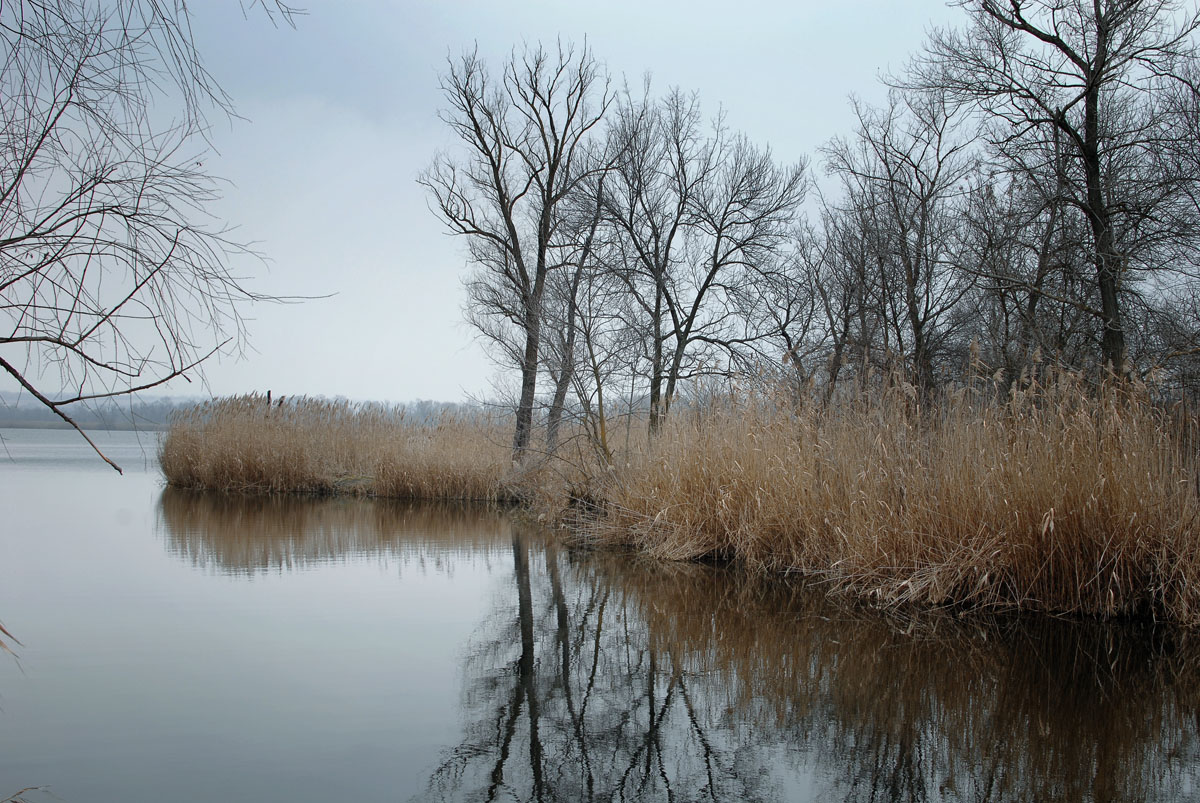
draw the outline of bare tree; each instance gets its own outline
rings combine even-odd
[[[815,231],[804,225],[795,227],[791,247],[779,249],[772,259],[766,260],[759,266],[755,278],[738,292],[748,332],[761,333],[765,336],[746,356],[752,369],[746,376],[769,385],[786,387],[798,399],[817,378],[821,369],[820,358],[830,341],[830,333],[824,329],[825,310],[817,279],[822,243]]]
[[[232,113],[229,99],[209,76],[194,45],[186,5],[155,0],[114,0],[105,4],[78,0],[26,0],[0,4],[0,282],[0,369],[87,438],[66,409],[70,404],[133,393],[184,376],[242,333],[239,305],[253,298],[228,267],[228,257],[247,250],[209,222],[203,210],[217,196],[216,183],[202,168],[208,112]],[[294,10],[284,4],[263,2],[267,15],[290,20]],[[175,119],[164,124],[166,107],[175,108]]]
[[[586,46],[578,50],[561,44],[552,51],[539,46],[511,53],[497,77],[474,51],[450,63],[441,85],[448,105],[441,117],[465,147],[461,155],[441,154],[419,180],[431,193],[434,209],[453,234],[465,236],[475,273],[469,284],[470,319],[499,350],[501,360],[515,366],[521,375],[513,444],[514,459],[522,459],[529,447],[542,345],[543,312],[548,276],[562,265],[554,248],[561,204],[588,172],[579,169],[589,136],[603,116],[610,99],[604,72]]]
[[[718,118],[710,135],[705,133],[697,99],[674,90],[661,101],[650,100],[648,87],[642,100],[627,98],[609,135],[616,139],[617,161],[604,197],[608,221],[617,234],[609,265],[626,287],[642,320],[633,324],[644,333],[648,376],[651,432],[661,426],[680,382],[713,370],[713,362],[727,362],[738,350],[776,333],[750,327],[747,309],[762,299],[763,278],[775,268],[807,188],[806,165],[778,166],[769,151],[757,148],[744,137],[730,135]]]
[[[587,285],[585,279],[593,269],[592,265],[596,235],[602,213],[603,184],[604,174],[601,168],[596,190],[578,194],[583,207],[564,217],[569,240],[575,245],[568,250],[567,270],[558,272],[551,282],[548,316],[552,325],[552,332],[547,351],[549,369],[554,387],[547,415],[546,445],[548,453],[553,453],[558,445],[559,433],[569,391],[575,383],[575,375],[580,361],[578,351],[580,324],[580,293]]]
[[[1200,26],[1200,12],[1172,0],[960,0],[970,19],[968,31],[934,31],[924,55],[915,64],[915,83],[937,87],[980,110],[988,122],[988,136],[997,153],[1008,164],[1026,172],[1050,150],[1045,145],[1059,138],[1067,158],[1057,165],[1043,163],[1039,166],[1058,171],[1064,199],[1088,221],[1098,317],[1102,325],[1100,348],[1103,362],[1119,376],[1126,372],[1125,312],[1135,269],[1155,270],[1154,248],[1167,233],[1159,222],[1176,225],[1167,211],[1182,184],[1190,184],[1197,176],[1165,176],[1156,157],[1166,140],[1177,139],[1181,132],[1165,130],[1155,99],[1166,87],[1177,86],[1197,56],[1192,36]]]
[[[796,297],[796,288],[783,270],[793,238],[793,228],[808,187],[807,163],[777,165],[770,150],[756,146],[743,136],[737,136],[718,152],[717,170],[701,187],[695,201],[696,235],[688,243],[694,249],[687,283],[691,295],[676,295],[672,316],[674,347],[669,368],[666,399],[668,406],[681,377],[685,353],[691,347],[702,345],[735,361],[748,355],[757,357],[761,345],[784,332],[807,313]],[[766,321],[760,314],[766,304]]]
[[[969,143],[955,136],[952,117],[942,97],[931,93],[901,95],[892,92],[887,108],[878,110],[855,103],[859,126],[853,141],[836,140],[826,150],[829,170],[840,178],[845,191],[845,202],[866,227],[865,242],[874,264],[870,269],[887,334],[894,338],[883,349],[901,355],[915,385],[926,395],[935,388],[934,360],[949,334],[949,317],[971,288],[971,277],[955,269],[961,217],[958,206],[965,193],[964,182],[975,166],[968,150]]]
[[[1095,361],[1094,345],[1101,337],[1100,319],[1092,301],[1096,288],[1090,277],[1088,254],[1081,244],[1088,238],[1086,221],[1072,213],[1055,178],[1059,171],[1001,174],[992,168],[975,175],[964,211],[961,266],[978,280],[970,305],[977,313],[965,329],[977,345],[981,365],[1003,371],[1006,387],[1023,375],[1032,375],[1042,362],[1082,370]],[[1063,157],[1053,142],[1045,160],[1052,165]]]
[[[887,332],[882,318],[886,306],[878,298],[878,283],[873,280],[877,249],[877,235],[870,210],[844,204],[841,208],[827,203],[822,210],[820,247],[812,252],[805,266],[809,273],[829,343],[827,355],[824,398],[827,403],[832,399],[846,367],[852,368],[861,390],[871,367],[875,365],[873,353],[881,334]]]
[[[608,271],[600,265],[585,274],[578,301],[580,357],[581,369],[573,374],[575,394],[585,432],[597,457],[605,465],[611,464],[614,450],[610,436],[612,423],[622,413],[628,425],[636,403],[634,393],[638,379],[636,366],[642,352],[641,334],[627,323],[636,316],[631,300],[623,285]],[[631,390],[623,408],[617,401],[622,397],[617,388],[626,386]]]
[[[694,200],[699,188],[715,168],[716,141],[704,136],[698,98],[675,89],[659,102],[651,98],[648,80],[639,99],[627,91],[609,133],[617,159],[604,201],[608,222],[618,231],[608,261],[640,311],[640,321],[629,323],[643,332],[649,376],[650,430],[655,431],[665,415],[664,387],[667,377],[676,276],[683,268],[686,233],[695,222]]]

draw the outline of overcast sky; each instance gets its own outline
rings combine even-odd
[[[399,401],[421,398],[452,401],[487,393],[494,371],[463,321],[464,243],[445,234],[415,179],[437,151],[453,145],[437,115],[443,103],[437,84],[448,58],[478,44],[480,53],[494,65],[522,42],[586,41],[617,82],[639,83],[647,72],[660,92],[674,86],[698,92],[706,114],[726,110],[728,126],[771,148],[781,162],[809,158],[818,173],[817,148],[833,136],[851,132],[850,93],[876,103],[885,96],[877,76],[902,67],[932,25],[958,24],[962,13],[937,0],[788,0],[784,2],[521,2],[445,0],[423,3],[364,0],[291,0],[307,9],[294,28],[272,25],[256,9],[243,16],[236,0],[191,2],[197,45],[244,120],[219,123],[211,136],[218,151],[205,165],[230,184],[214,211],[270,259],[266,269],[251,260],[238,267],[256,290],[280,296],[333,296],[293,305],[260,305],[249,312],[250,349],[244,357],[210,362],[206,370],[209,389],[217,395],[257,391]],[[198,386],[170,385],[167,393],[192,394]]]

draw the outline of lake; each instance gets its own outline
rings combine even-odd
[[[0,430],[0,621],[22,642],[16,659],[0,653],[0,797],[34,786],[28,801],[309,801],[354,800],[1169,801],[1200,796],[1200,647],[1195,634],[1167,628],[934,612],[880,613],[804,587],[721,567],[653,564],[632,555],[578,551],[500,511],[468,506],[403,504],[378,500],[269,499],[194,493],[165,488],[154,462],[155,435],[99,432],[96,440],[127,472],[119,477],[66,430]]]

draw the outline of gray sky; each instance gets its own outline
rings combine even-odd
[[[780,162],[809,158],[819,175],[817,148],[833,136],[851,133],[850,93],[876,103],[885,96],[876,76],[899,67],[918,49],[929,25],[958,24],[962,13],[936,0],[792,0],[785,2],[509,2],[482,0],[417,3],[376,0],[291,0],[309,11],[292,27],[273,28],[259,12],[243,16],[235,0],[191,4],[199,49],[245,120],[217,124],[212,136],[219,153],[205,165],[231,184],[214,211],[269,258],[267,269],[252,260],[239,267],[255,290],[277,295],[334,296],[293,305],[261,305],[249,311],[250,349],[243,358],[212,360],[206,370],[209,387],[217,395],[257,391],[399,401],[421,398],[458,401],[469,394],[486,394],[494,371],[462,320],[464,244],[445,234],[415,179],[436,151],[453,145],[437,115],[442,101],[437,85],[447,57],[474,46],[494,65],[520,42],[582,41],[584,37],[617,82],[636,84],[649,72],[659,93],[673,86],[697,91],[707,115],[724,108],[729,126],[772,148]],[[165,392],[190,395],[197,388],[181,382]]]

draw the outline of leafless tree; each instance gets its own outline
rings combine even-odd
[[[1094,361],[1094,345],[1100,338],[1099,320],[1093,303],[1094,283],[1090,281],[1086,250],[1079,247],[1088,237],[1085,220],[1072,214],[1052,173],[1002,175],[991,168],[975,175],[964,211],[962,268],[974,274],[977,284],[970,304],[976,314],[964,333],[976,342],[980,364],[991,370],[1002,370],[1007,387],[1023,375],[1032,376],[1043,363],[1082,370]],[[1052,152],[1045,157],[1051,164],[1061,157]]]
[[[596,190],[577,194],[578,207],[565,216],[564,227],[569,245],[565,246],[568,255],[563,269],[551,277],[547,317],[552,325],[546,351],[553,384],[553,392],[547,414],[546,447],[550,454],[556,450],[568,394],[575,383],[575,375],[579,365],[580,304],[581,290],[589,286],[587,279],[592,272],[597,232],[602,214],[604,169],[594,170],[598,175]]]
[[[613,450],[610,436],[613,423],[621,416],[632,414],[636,402],[634,398],[624,397],[619,388],[635,387],[637,383],[637,366],[644,356],[643,330],[633,322],[640,321],[640,314],[624,283],[611,268],[621,251],[613,245],[616,234],[611,226],[604,225],[602,207],[598,202],[589,215],[600,209],[600,219],[592,218],[597,227],[591,233],[591,258],[577,275],[579,282],[574,288],[574,326],[568,331],[574,342],[574,365],[569,375],[573,392],[572,409],[593,454],[603,463],[612,462]],[[594,203],[602,198],[598,184],[586,199]]]
[[[207,218],[204,207],[217,197],[217,185],[203,168],[208,113],[231,114],[230,101],[208,74],[193,43],[186,4],[153,0],[26,0],[0,3],[0,301],[0,369],[87,438],[68,412],[68,405],[141,391],[186,375],[242,333],[239,305],[253,298],[227,266],[230,255],[247,251]],[[291,7],[263,1],[268,16],[291,20]]]
[[[689,242],[696,251],[690,278],[691,295],[672,318],[674,345],[668,376],[667,393],[668,405],[680,379],[686,349],[700,344],[736,360],[745,355],[760,356],[761,345],[781,336],[787,339],[788,330],[807,315],[805,294],[786,269],[800,207],[808,188],[807,164],[777,165],[770,150],[754,146],[745,136],[736,136],[720,151],[716,172],[696,196],[696,236]]]
[[[640,320],[629,323],[644,332],[649,380],[650,430],[658,428],[665,413],[663,395],[666,378],[675,275],[682,269],[688,228],[694,224],[694,197],[714,169],[716,141],[705,136],[698,98],[675,89],[660,101],[652,99],[648,80],[639,99],[627,91],[609,133],[617,159],[604,199],[607,220],[617,231],[608,260],[611,270],[621,279],[640,312]]]
[[[768,336],[747,326],[746,308],[762,297],[753,289],[774,265],[790,237],[790,229],[808,185],[804,163],[781,168],[770,153],[727,131],[719,118],[707,134],[697,98],[675,90],[660,101],[651,100],[648,85],[641,100],[626,96],[610,134],[618,143],[611,148],[618,157],[604,196],[608,222],[616,231],[615,247],[608,261],[640,311],[640,321],[630,323],[645,334],[651,432],[661,426],[680,382],[712,370],[714,363],[730,358],[740,348]]]
[[[829,345],[830,333],[824,328],[825,318],[818,271],[823,243],[815,231],[805,224],[794,227],[792,246],[776,251],[773,259],[763,260],[752,279],[737,294],[742,303],[741,315],[746,320],[746,332],[764,335],[744,356],[746,363],[745,378],[770,387],[781,385],[798,399],[817,380],[822,368],[821,357]]]
[[[871,368],[876,367],[876,345],[887,336],[882,314],[887,306],[878,298],[879,288],[873,278],[878,247],[877,234],[870,211],[846,204],[841,207],[826,203],[821,214],[819,247],[811,252],[805,266],[810,275],[828,344],[825,379],[824,398],[827,403],[832,399],[847,367],[851,368],[861,390]],[[878,356],[887,352],[883,347]]]
[[[469,318],[500,351],[499,358],[520,370],[520,388],[513,442],[514,459],[522,459],[529,447],[542,349],[543,315],[548,276],[562,265],[555,247],[562,202],[589,173],[579,168],[590,135],[603,116],[611,98],[603,70],[586,46],[578,49],[560,44],[557,48],[527,47],[510,55],[497,76],[474,51],[450,62],[441,84],[448,106],[441,116],[464,147],[460,154],[441,154],[419,179],[432,195],[433,206],[452,234],[465,236],[475,273],[469,284]]]
[[[1165,174],[1157,155],[1168,141],[1181,142],[1179,129],[1164,128],[1171,118],[1160,114],[1159,96],[1169,88],[1196,89],[1180,83],[1197,57],[1193,37],[1200,25],[1200,12],[1176,0],[959,0],[970,20],[967,30],[935,30],[923,55],[915,62],[913,84],[935,87],[980,111],[986,121],[989,140],[1003,163],[1022,172],[1055,170],[1065,200],[1087,220],[1098,318],[1102,326],[1100,349],[1104,364],[1120,376],[1126,372],[1126,330],[1124,319],[1138,271],[1158,270],[1164,242],[1183,244],[1175,205],[1182,189],[1196,181],[1196,174]],[[1054,165],[1043,161],[1056,140],[1066,158]]]
[[[970,276],[954,269],[959,259],[956,247],[960,236],[960,203],[966,192],[964,183],[974,167],[967,141],[955,135],[953,117],[943,98],[934,93],[891,94],[887,108],[875,109],[855,103],[859,126],[853,140],[836,140],[825,150],[828,168],[844,185],[845,221],[857,219],[864,228],[859,240],[874,265],[857,267],[854,259],[845,262],[853,271],[868,270],[885,327],[883,350],[900,355],[915,385],[926,395],[935,388],[934,361],[948,338],[951,316],[973,285]],[[844,229],[842,247],[852,245]]]

